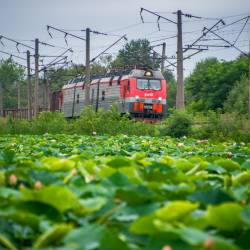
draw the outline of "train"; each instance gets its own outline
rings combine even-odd
[[[122,114],[129,113],[131,118],[147,120],[161,120],[167,113],[167,90],[166,81],[160,71],[147,68],[132,68],[134,69],[112,70],[104,75],[93,75],[89,84],[90,90],[90,104],[96,112],[100,108],[107,110],[109,109],[111,105],[117,105],[118,111]],[[56,94],[58,101],[59,110],[64,113],[65,118],[72,118],[79,117],[81,112],[85,105],[85,76],[77,76],[62,87],[59,93]]]

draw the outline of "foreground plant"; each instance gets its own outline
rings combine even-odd
[[[237,144],[233,142],[217,143],[206,141],[200,143],[195,140],[186,138],[180,139],[118,136],[114,137],[87,136],[44,135],[43,137],[35,136],[0,137],[0,249],[26,249],[91,250],[96,249],[123,250],[187,250],[226,250],[249,249],[250,217],[250,148],[248,144]]]

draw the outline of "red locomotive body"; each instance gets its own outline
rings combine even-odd
[[[155,120],[160,119],[165,115],[167,110],[166,89],[166,82],[160,71],[155,71],[148,69],[135,69],[127,71],[123,70],[123,72],[112,72],[102,77],[93,77],[90,84],[90,98],[91,104],[96,111],[100,107],[106,110],[109,109],[112,104],[116,104],[118,106],[120,113],[129,113],[131,117]],[[77,77],[68,84],[63,86],[61,94],[61,109],[64,113],[66,117],[75,117],[79,116],[81,111],[84,107],[85,95],[84,78],[80,77]]]

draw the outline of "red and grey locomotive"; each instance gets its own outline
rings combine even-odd
[[[128,69],[130,70],[112,71],[105,75],[101,76],[92,76],[92,79],[90,83],[90,101],[92,106],[96,111],[99,107],[105,110],[109,109],[112,104],[117,104],[120,113],[129,113],[131,117],[154,120],[161,119],[166,113],[167,109],[166,86],[166,82],[160,71],[156,71],[149,69]],[[84,77],[77,77],[62,87],[60,99],[60,109],[67,118],[80,116],[80,112],[84,108],[85,96]]]

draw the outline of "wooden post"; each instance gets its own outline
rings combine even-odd
[[[182,14],[181,10],[178,10],[177,13],[177,27],[178,31],[177,36],[177,82],[176,101],[176,109],[183,109],[185,108],[184,99],[184,90],[183,71],[183,50],[182,31]]]

